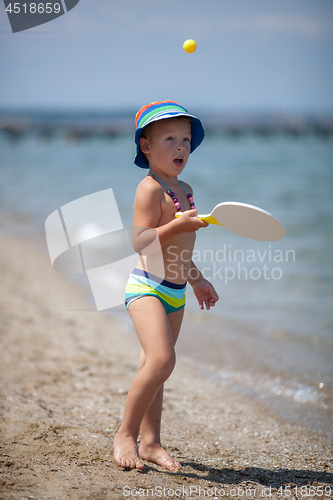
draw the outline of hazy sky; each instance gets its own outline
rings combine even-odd
[[[168,99],[176,100],[189,109],[228,110],[333,111],[333,0],[120,0],[80,0],[79,4],[67,14],[51,22],[21,33],[12,34],[3,1],[0,1],[0,106],[57,108],[136,109],[149,102]],[[196,39],[198,48],[194,54],[186,54],[181,45],[188,38]]]

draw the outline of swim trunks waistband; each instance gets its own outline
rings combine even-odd
[[[163,279],[161,282],[161,278],[160,278],[153,274],[141,269],[136,268],[132,271],[132,275],[133,274],[146,277],[146,278],[154,281],[160,285],[175,289],[180,289],[178,290],[185,288],[187,284],[187,281],[183,284],[176,284]]]

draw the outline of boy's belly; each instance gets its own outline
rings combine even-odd
[[[175,237],[166,245],[162,249],[162,251],[145,257],[140,258],[136,267],[147,271],[168,281],[179,284],[183,284],[188,280],[188,276],[191,264],[192,255],[196,237],[196,233],[192,232],[190,233],[183,233]]]

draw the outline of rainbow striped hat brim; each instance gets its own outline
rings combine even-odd
[[[141,108],[136,115],[135,124],[136,124],[135,141],[137,148],[134,163],[141,168],[149,168],[149,164],[145,156],[142,152],[140,147],[139,142],[143,129],[149,124],[155,121],[180,116],[187,116],[191,118],[191,153],[200,145],[204,137],[204,130],[201,122],[197,117],[190,115],[184,107],[173,101],[162,101],[160,102],[154,102]]]

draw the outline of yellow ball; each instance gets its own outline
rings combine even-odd
[[[188,53],[192,53],[196,50],[197,46],[195,41],[191,39],[187,39],[183,44],[183,47],[184,51]]]

